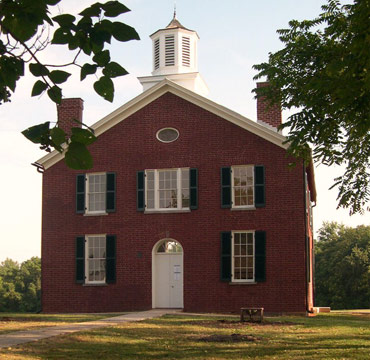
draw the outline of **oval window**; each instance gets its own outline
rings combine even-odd
[[[166,128],[159,130],[157,133],[157,139],[162,142],[167,143],[175,141],[179,137],[179,133],[176,129],[172,128]]]

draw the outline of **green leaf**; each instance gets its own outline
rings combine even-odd
[[[24,75],[24,60],[9,56],[3,55],[0,58],[0,84],[8,88],[14,92],[16,87],[16,83],[20,78],[20,77]]]
[[[43,65],[39,63],[33,63],[29,64],[29,69],[32,74],[33,75],[37,77],[41,76],[45,76],[49,74],[49,70]]]
[[[64,83],[68,78],[71,74],[67,72],[59,70],[55,70],[51,72],[50,71],[49,77],[54,83],[59,84]]]
[[[57,4],[62,0],[46,0],[45,2],[49,5],[55,6]]]
[[[110,54],[109,50],[105,50],[98,53],[93,57],[93,61],[94,61],[100,66],[105,66],[109,63],[110,59]]]
[[[87,75],[93,74],[95,73],[97,69],[97,65],[93,65],[88,63],[86,63],[82,66],[81,70],[81,74],[80,77],[81,81],[85,79]]]
[[[119,41],[123,42],[131,40],[140,40],[140,38],[138,34],[135,29],[123,23],[117,22],[113,22],[112,25],[112,34],[115,39]]]
[[[122,67],[122,66],[115,62],[111,62],[107,64],[103,70],[103,74],[110,78],[112,78],[125,75],[129,73]]]
[[[104,15],[108,17],[115,17],[119,15],[131,11],[127,7],[118,1],[109,1],[101,6],[104,11]]]
[[[68,147],[68,149],[65,155],[65,161],[68,167],[78,170],[81,169],[89,169],[93,167],[93,160],[91,155],[87,148],[84,144],[77,142],[71,142]]]
[[[57,150],[62,153],[63,149],[61,146],[66,140],[66,134],[64,130],[59,127],[56,126],[50,130],[50,133],[51,139],[56,150]]]
[[[101,12],[101,8],[102,4],[101,4],[98,2],[94,4],[80,12],[79,15],[83,16],[84,17],[99,17]]]
[[[53,38],[51,42],[53,44],[66,44],[70,42],[72,40],[73,36],[69,29],[62,28],[58,28],[54,33]]]
[[[110,101],[111,102],[113,101],[114,93],[114,86],[112,80],[108,77],[104,76],[94,83],[94,88],[96,92],[106,100]]]
[[[87,146],[96,141],[96,136],[89,130],[76,127],[72,127],[74,128],[71,128],[72,132],[71,141],[74,142],[78,142],[83,144]]]
[[[63,14],[61,15],[60,15],[53,17],[53,20],[58,23],[60,27],[69,27],[73,24],[76,19],[75,17],[69,14]]]
[[[49,135],[49,130],[50,122],[44,122],[46,123],[36,125],[29,128],[21,132],[28,139],[34,143],[41,143],[45,137]]]
[[[47,84],[40,80],[36,81],[33,87],[32,91],[31,96],[37,96],[44,92],[47,88]]]
[[[57,86],[54,86],[47,91],[47,92],[50,99],[54,102],[58,104],[62,103],[61,102],[62,97],[62,93],[61,89]]]

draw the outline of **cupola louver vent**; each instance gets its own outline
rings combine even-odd
[[[188,37],[182,37],[182,65],[185,66],[190,67],[190,38]]]
[[[159,68],[160,58],[160,43],[159,39],[156,39],[154,43],[154,68],[155,70]]]
[[[174,35],[170,35],[165,37],[165,66],[174,66],[175,64],[175,40]]]

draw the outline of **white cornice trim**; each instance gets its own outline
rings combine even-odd
[[[167,79],[163,79],[159,84],[155,85],[123,105],[91,126],[94,130],[96,137],[100,135],[128,117],[166,93],[169,92],[182,98],[242,128],[253,133],[274,144],[282,148],[287,149],[289,144],[282,144],[286,139],[286,137],[277,132],[255,122],[235,112],[177,84]],[[36,162],[42,165],[47,169],[62,159],[65,156],[55,150]]]

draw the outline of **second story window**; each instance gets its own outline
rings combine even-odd
[[[137,172],[137,210],[144,212],[183,211],[194,210],[198,208],[198,171],[194,168],[176,168],[172,169],[150,169]]]
[[[263,207],[265,206],[265,169],[263,165],[238,165],[240,166],[225,167],[221,168],[221,208],[244,209],[253,209]]]
[[[76,178],[76,212],[88,215],[95,215],[104,214],[115,211],[115,201],[116,180],[115,173],[90,173],[88,174],[79,174]]]
[[[247,166],[242,166],[232,167],[232,191],[233,207],[249,207],[254,206],[254,166],[251,165]]]
[[[189,209],[189,169],[168,169],[164,170],[146,170],[146,209],[148,210],[181,209]]]
[[[104,173],[102,174],[90,174],[86,175],[87,184],[86,209],[88,213],[106,212],[106,174]]]

